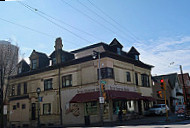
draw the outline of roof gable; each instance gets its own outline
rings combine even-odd
[[[36,56],[44,58],[48,58],[48,57],[45,53],[34,51],[36,50],[33,50],[29,58],[34,57],[32,56]]]
[[[132,46],[128,53],[130,54],[139,55],[141,54],[135,49],[136,48]]]
[[[113,40],[109,45],[110,46],[115,46],[121,48],[122,48],[124,47],[120,44],[122,43],[118,43],[120,42],[115,38]]]

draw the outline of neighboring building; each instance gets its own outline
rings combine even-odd
[[[8,91],[6,91],[8,88],[8,82],[7,78],[12,75],[15,75],[16,73],[16,66],[18,62],[18,50],[19,50],[17,46],[13,45],[8,41],[0,40],[0,92],[2,88],[3,96],[4,97],[0,97],[0,103],[3,103],[4,107],[4,125],[6,125],[7,113],[7,104],[8,104],[6,92]],[[1,108],[0,110],[2,110]]]
[[[153,76],[153,88],[152,86],[153,92],[153,97],[156,99],[155,104],[165,104],[164,92],[161,88],[160,83],[160,79],[155,79]],[[166,102],[168,106],[170,109],[171,110],[173,109],[173,105],[172,102],[174,102],[170,100],[172,100],[171,96],[172,98],[172,87],[168,79],[164,79],[165,84],[166,88]],[[161,96],[162,96],[161,98],[158,92],[158,91],[162,91]]]
[[[173,73],[171,74],[156,76],[153,77],[154,82],[155,80],[157,81],[157,85],[160,86],[160,82],[161,78],[162,80],[163,78],[166,83],[167,89],[166,91],[167,91],[166,95],[167,94],[168,104],[169,105],[172,112],[176,111],[175,110],[176,104],[182,104],[184,103],[183,92],[183,88],[178,78],[178,74],[177,73]],[[156,91],[156,88],[160,90],[160,87],[155,87],[154,85],[153,90]],[[163,98],[161,102],[161,100],[157,100],[159,104],[160,103],[164,103]],[[158,99],[155,97],[154,97],[154,98]],[[170,99],[168,99],[169,98],[170,96]]]
[[[18,52],[19,48],[16,46],[7,41],[1,40],[0,41],[0,66],[3,62],[6,63],[6,69],[7,67],[6,71],[8,71],[4,74],[8,74],[10,68],[14,70],[12,72],[11,75],[15,75],[17,71],[15,70],[17,69],[16,66],[18,63]]]
[[[179,74],[178,76],[180,83],[183,87],[183,94],[185,95],[186,94],[187,99],[187,103],[188,107],[190,107],[190,103],[189,105],[190,99],[190,80],[189,73],[184,73],[183,76],[184,81],[184,85],[183,86],[182,74]]]
[[[62,51],[62,42],[61,38],[57,38],[55,42],[55,51],[52,52],[49,59],[51,61],[51,65],[49,66],[48,58],[46,54],[33,51],[30,57],[31,65],[29,70],[29,65],[24,62],[25,61],[20,62],[20,68],[19,73],[10,79],[10,84],[12,87],[11,94],[9,97],[9,121],[12,126],[37,126],[37,116],[38,104],[37,106],[38,97],[36,91],[37,87],[41,89],[40,98],[40,121],[42,125],[53,125],[60,124],[60,113],[62,110],[62,119],[63,125],[72,124],[83,124],[89,119],[91,123],[95,123],[100,122],[99,107],[99,102],[98,100],[99,96],[98,73],[98,59],[92,57],[93,51],[99,52],[101,56],[100,62],[101,68],[101,75],[102,81],[105,85],[106,98],[104,106],[103,117],[104,121],[116,121],[119,108],[123,109],[123,118],[126,119],[143,114],[144,110],[153,104],[151,74],[151,69],[153,66],[145,64],[139,60],[139,56],[140,54],[133,46],[128,53],[122,50],[123,46],[115,39],[109,44],[99,43],[70,52]],[[43,62],[41,66],[39,62]],[[20,70],[22,69],[28,69],[26,70]]]

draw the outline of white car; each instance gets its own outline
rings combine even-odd
[[[154,104],[156,105],[152,105],[154,106],[148,110],[148,114],[152,114],[161,115],[166,114],[166,108],[169,112],[169,109],[167,105],[165,107],[165,104]]]

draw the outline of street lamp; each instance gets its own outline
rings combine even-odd
[[[36,90],[38,97],[38,124],[37,124],[39,128],[40,126],[40,103],[39,105],[40,100],[39,96],[41,91],[42,90],[38,87]]]
[[[100,91],[99,97],[100,111],[100,121],[102,126],[103,124],[103,102],[101,102],[101,98],[102,100],[103,98],[101,87],[101,75],[100,60],[100,52],[94,51],[93,52],[93,56],[92,54],[93,59],[96,59],[98,55],[98,72],[99,70],[98,74],[99,86],[99,93]]]

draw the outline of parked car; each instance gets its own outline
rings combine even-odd
[[[151,114],[157,115],[161,115],[166,114],[166,107],[169,112],[169,109],[167,105],[165,107],[165,104],[154,104],[156,105],[152,105],[154,106],[148,110],[147,113],[149,115],[153,115]]]

